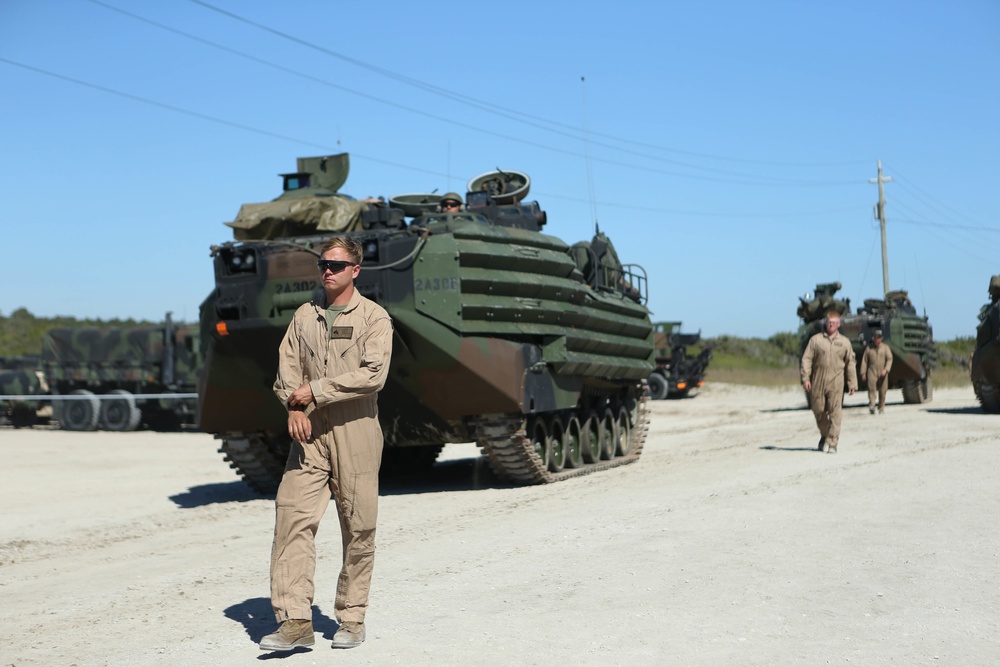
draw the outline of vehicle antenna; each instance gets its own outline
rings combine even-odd
[[[587,113],[585,83],[585,77],[581,75],[580,79],[581,83],[582,111],[585,155],[587,184],[591,213],[596,225],[598,220],[596,202],[596,197],[592,165],[589,146],[589,131],[587,117]]]

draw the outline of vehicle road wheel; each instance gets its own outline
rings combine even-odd
[[[64,430],[83,431],[96,430],[100,409],[100,402],[94,394],[87,390],[75,390],[68,395],[73,396],[80,396],[80,399],[60,401],[61,405],[59,409],[59,423]]]
[[[102,400],[99,413],[99,423],[102,429],[113,431],[134,431],[140,423],[142,414],[130,392],[119,389],[109,391],[108,396],[115,395],[121,398],[107,398]]]
[[[602,432],[600,458],[606,460],[610,460],[614,458],[617,447],[618,434],[617,419],[610,407],[605,410],[600,423]]]
[[[528,422],[531,447],[542,463],[547,465],[549,458],[549,438],[544,419],[537,417],[531,417]]]
[[[619,409],[616,427],[616,456],[625,456],[629,454],[631,450],[631,437],[629,419],[629,411],[624,405]]]
[[[668,388],[666,380],[661,374],[655,372],[650,374],[647,380],[650,398],[654,400],[661,400],[666,398],[668,392]]]
[[[577,468],[583,466],[583,436],[579,420],[574,416],[567,422],[564,434],[564,448],[566,452],[566,468]]]
[[[547,465],[549,472],[561,472],[565,466],[566,459],[565,440],[564,438],[565,434],[561,421],[557,418],[553,418],[549,425],[548,450],[549,457]]]
[[[624,404],[624,408],[627,412],[627,422],[629,427],[628,434],[628,448],[631,452],[637,437],[637,433],[634,428],[638,422],[639,416],[638,401],[633,398],[627,398]]]
[[[597,412],[593,410],[589,412],[583,433],[584,437],[582,444],[582,458],[585,463],[595,463],[599,460],[602,447],[601,440],[602,430],[600,417]]]

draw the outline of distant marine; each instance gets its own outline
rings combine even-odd
[[[797,312],[802,321],[799,328],[800,356],[811,336],[822,331],[824,318],[829,311],[840,313],[842,322],[839,332],[850,340],[859,366],[865,347],[870,344],[877,329],[883,331],[883,344],[889,345],[895,359],[888,377],[888,389],[902,389],[904,403],[922,403],[930,401],[933,395],[932,372],[936,365],[937,351],[933,338],[933,332],[927,316],[918,314],[904,289],[889,291],[883,299],[864,299],[864,305],[851,314],[850,299],[838,299],[834,296],[843,286],[838,282],[816,284],[813,296],[800,297]]]

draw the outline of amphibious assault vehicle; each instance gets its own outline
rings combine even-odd
[[[802,321],[799,331],[800,341],[800,358],[811,335],[824,331],[824,319],[828,312],[835,311],[841,314],[842,323],[839,332],[851,341],[859,370],[864,349],[871,341],[876,330],[883,331],[883,344],[888,344],[893,354],[893,363],[888,378],[888,389],[902,389],[904,403],[923,403],[932,400],[931,373],[936,364],[937,352],[933,339],[932,328],[926,315],[918,315],[905,290],[888,291],[884,299],[866,299],[863,306],[851,314],[850,299],[836,299],[835,294],[843,286],[838,282],[817,285],[813,296],[801,297],[797,312]],[[865,390],[862,383],[858,389]]]
[[[290,444],[285,409],[271,392],[277,369],[277,347],[298,305],[324,297],[316,262],[323,242],[334,233],[355,236],[364,248],[364,261],[355,288],[387,309],[394,322],[393,354],[387,382],[378,400],[385,440],[382,469],[416,473],[433,463],[445,443],[476,442],[499,477],[516,484],[545,483],[637,460],[648,428],[644,382],[653,367],[653,330],[645,304],[648,290],[642,267],[621,264],[609,239],[598,230],[592,241],[570,245],[542,232],[547,217],[536,202],[524,203],[531,182],[525,173],[496,170],[470,180],[464,211],[441,213],[437,194],[405,194],[383,200],[355,200],[338,192],[349,172],[347,154],[299,159],[297,172],[284,175],[283,194],[271,203],[244,205],[234,222],[236,240],[212,247],[216,287],[200,307],[206,366],[199,389],[199,427],[221,439],[220,452],[255,490],[272,494],[279,482]]]
[[[979,314],[979,322],[977,329],[976,342],[970,365],[971,380],[977,397],[984,411],[991,413],[1000,413],[1000,275],[991,276],[989,287],[990,303],[983,306]]]

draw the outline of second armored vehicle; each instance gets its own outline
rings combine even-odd
[[[884,299],[866,299],[856,313],[850,312],[850,300],[835,299],[835,294],[842,287],[840,282],[816,285],[814,296],[801,298],[797,313],[802,321],[799,331],[800,339],[800,357],[810,336],[823,331],[823,321],[828,312],[835,311],[841,314],[842,322],[839,332],[851,340],[859,368],[865,348],[871,341],[876,330],[883,331],[883,344],[888,344],[893,354],[893,364],[888,377],[889,389],[901,389],[904,403],[923,403],[932,400],[932,371],[936,364],[937,354],[931,326],[926,315],[918,315],[905,290],[888,291]]]
[[[1000,413],[1000,275],[991,276],[989,287],[990,303],[983,306],[979,315],[975,347],[971,360],[970,369],[971,379],[975,393],[984,411],[991,413]]]
[[[315,263],[323,242],[333,233],[350,234],[361,242],[365,257],[355,288],[387,309],[394,322],[393,354],[388,379],[378,401],[385,441],[383,467],[415,471],[432,463],[445,443],[476,441],[498,476],[517,484],[545,483],[637,460],[647,431],[644,381],[653,367],[653,331],[646,306],[646,274],[638,267],[621,264],[609,239],[599,231],[592,241],[570,245],[541,231],[547,216],[536,203],[522,203],[531,183],[524,173],[497,170],[470,180],[465,210],[444,213],[435,194],[408,194],[381,201],[357,201],[338,192],[348,173],[348,156],[342,155],[298,159],[298,171],[284,176],[284,193],[271,203],[244,206],[234,223],[237,240],[213,247],[216,287],[200,308],[207,367],[199,391],[199,427],[221,439],[221,452],[255,489],[268,494],[277,488],[290,444],[285,410],[272,393],[279,342],[298,305],[324,296]]]

